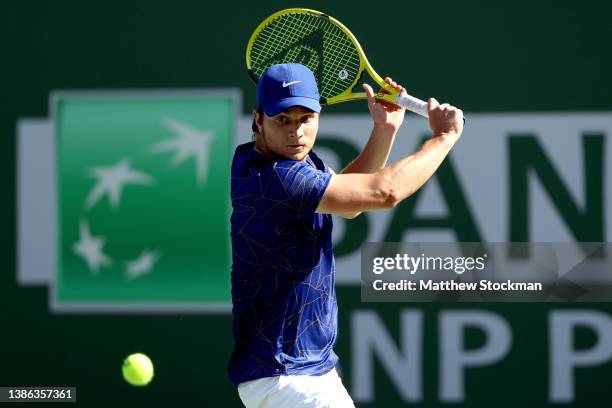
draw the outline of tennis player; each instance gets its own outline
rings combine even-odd
[[[271,67],[259,80],[257,86],[258,109],[253,112],[254,141],[237,147],[232,164],[231,196],[232,200],[231,234],[233,251],[232,282],[234,348],[228,369],[230,379],[237,387],[240,398],[247,408],[269,408],[318,407],[344,408],[355,407],[335,369],[338,359],[333,349],[337,334],[337,313],[331,213],[350,219],[364,211],[393,207],[420,188],[433,174],[460,136],[463,126],[462,111],[447,104],[440,105],[433,98],[428,101],[429,121],[433,135],[416,152],[385,168],[394,138],[404,119],[404,108],[376,101],[371,86],[364,85],[373,126],[368,142],[360,155],[338,175],[312,151],[317,135],[320,114],[319,93],[313,72],[301,64],[279,64]],[[406,90],[387,77],[386,83],[401,92]]]

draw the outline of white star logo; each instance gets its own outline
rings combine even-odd
[[[214,132],[209,130],[201,130],[182,122],[169,118],[164,118],[164,126],[169,130],[174,132],[176,136],[174,139],[166,140],[152,145],[150,149],[154,153],[170,151],[176,152],[171,163],[174,168],[182,163],[192,155],[196,161],[197,178],[199,186],[205,184],[207,175],[209,155],[209,145],[214,138]]]
[[[126,262],[127,266],[126,275],[127,279],[131,280],[143,275],[150,273],[155,264],[161,257],[158,251],[153,251],[143,250],[139,257],[131,261]]]
[[[85,260],[90,271],[97,274],[100,266],[110,266],[112,263],[112,259],[105,255],[102,250],[106,240],[102,237],[93,237],[90,233],[88,223],[85,221],[81,221],[80,226],[80,237],[79,241],[73,244],[73,249],[75,253]]]
[[[152,184],[153,180],[151,176],[141,172],[130,169],[130,161],[127,159],[122,159],[113,166],[97,167],[90,169],[90,175],[98,179],[96,184],[89,194],[86,200],[86,207],[89,209],[95,205],[104,194],[108,194],[111,206],[116,209],[119,204],[121,196],[121,192],[125,184]]]

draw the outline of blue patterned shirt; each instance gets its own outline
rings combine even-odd
[[[234,349],[228,368],[230,380],[235,384],[263,377],[304,374],[323,375],[336,365],[338,358],[333,349],[337,334],[337,313],[334,260],[332,249],[332,215],[314,213],[332,177],[329,169],[311,150],[305,162],[268,158],[256,150],[252,142],[237,147],[232,164],[231,196],[232,200],[231,234],[233,251],[232,284]]]

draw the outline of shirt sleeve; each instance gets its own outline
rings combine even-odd
[[[327,171],[318,170],[306,162],[284,161],[274,163],[271,167],[270,183],[267,187],[267,192],[266,196],[273,197],[279,201],[274,205],[281,206],[290,212],[295,212],[299,218],[308,217],[314,213],[331,179],[331,174]]]

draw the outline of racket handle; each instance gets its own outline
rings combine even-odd
[[[426,118],[428,118],[428,112],[427,103],[406,93],[402,93],[397,97],[396,102],[397,104],[409,110]]]
[[[427,103],[406,93],[402,93],[397,97],[396,102],[397,104],[409,110],[426,118],[428,118],[428,110]],[[465,123],[466,119],[463,115],[463,122]]]

